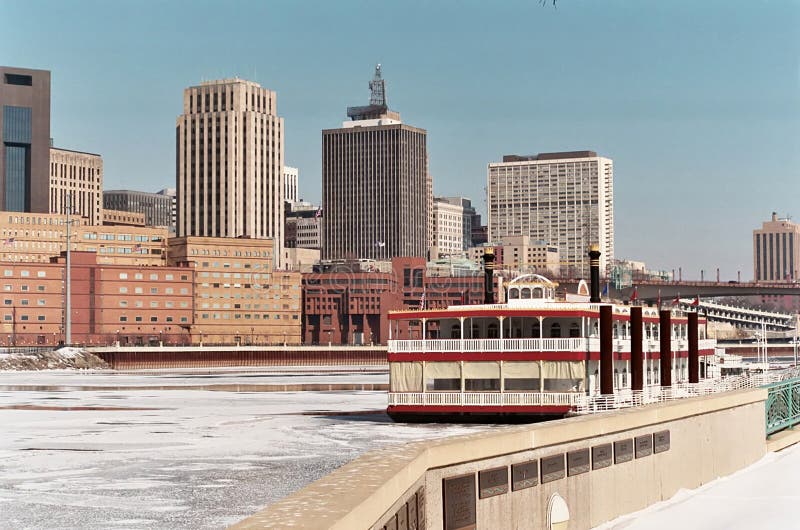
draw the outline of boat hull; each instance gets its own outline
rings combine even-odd
[[[570,413],[572,409],[568,406],[540,406],[520,407],[467,406],[418,406],[396,405],[387,407],[387,413],[394,422],[423,423],[498,423],[502,424],[517,423],[533,423],[561,419]]]

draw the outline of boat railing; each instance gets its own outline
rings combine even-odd
[[[580,403],[585,394],[577,392],[510,392],[405,392],[397,393],[389,392],[388,397],[390,406],[403,405],[427,406],[559,406],[574,407]]]
[[[449,339],[432,339],[390,340],[388,344],[388,351],[392,353],[429,352],[563,352],[572,352],[599,351],[600,344],[599,339],[594,337],[586,338],[537,338]],[[614,338],[614,352],[630,352],[630,341],[626,338]],[[660,342],[656,339],[644,339],[643,344],[643,352],[658,351]],[[686,351],[688,347],[688,339],[675,339],[671,341],[672,351]],[[698,341],[699,350],[708,350],[714,348],[715,342],[712,338]]]

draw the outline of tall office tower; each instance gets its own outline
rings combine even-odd
[[[771,220],[762,223],[762,228],[753,231],[753,240],[754,280],[759,281],[793,281],[799,279],[800,259],[800,224],[794,222],[787,218],[780,218],[773,211]]]
[[[173,198],[165,194],[128,190],[108,190],[103,192],[103,207],[106,209],[138,213],[145,214],[145,226],[153,226],[170,228],[172,224],[172,208]]]
[[[509,236],[526,235],[537,241],[546,241],[558,247],[564,274],[585,276],[589,275],[588,250],[591,243],[599,243],[601,254],[601,270],[606,271],[614,256],[613,193],[613,161],[590,151],[572,152],[542,153],[535,156],[504,155],[503,162],[488,164],[488,188],[489,242]]]
[[[284,190],[284,197],[285,201],[296,202],[298,201],[298,190],[299,172],[298,168],[288,166],[284,166],[284,179],[285,183]]]
[[[426,131],[402,123],[399,113],[389,110],[386,102],[384,81],[378,64],[370,86],[372,97],[368,106],[348,108],[347,113],[351,120],[343,123],[342,128],[323,130],[322,166],[324,231],[322,259],[368,258],[373,259],[387,259],[400,256],[426,256],[430,231],[426,137]]]
[[[101,155],[50,147],[50,213],[66,213],[68,204],[67,197],[71,196],[71,209],[73,214],[77,214],[87,219],[90,225],[98,226],[103,224],[102,210],[103,206],[103,161]]]
[[[35,70],[0,66],[0,137],[0,210],[24,212],[49,213],[50,200],[49,191],[50,125],[50,71]]]
[[[178,209],[177,236],[273,238],[275,242],[275,256],[278,261],[283,254],[284,178],[284,121],[277,113],[275,92],[262,88],[259,84],[236,78],[205,82],[184,90],[184,112],[176,119],[177,163],[177,195]]]

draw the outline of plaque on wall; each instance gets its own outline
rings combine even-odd
[[[479,472],[479,498],[486,498],[507,493],[508,491],[508,466],[486,470]]]
[[[539,479],[538,470],[538,459],[526,462],[512,465],[512,491],[520,490],[532,487],[538,485]]]
[[[475,473],[461,476],[443,479],[444,530],[476,530],[476,488]]]
[[[667,451],[670,449],[670,430],[665,430],[654,433],[654,448],[653,453],[659,453]]]
[[[594,470],[609,467],[612,463],[612,444],[609,443],[592,447],[592,469]]]
[[[417,490],[416,496],[417,504],[417,514],[418,528],[421,530],[426,528],[426,514],[425,489],[426,488],[422,487]]]
[[[400,508],[396,514],[397,524],[397,530],[409,530],[408,519],[408,512],[407,503],[400,507]]]
[[[565,470],[564,453],[552,456],[541,459],[541,481],[543,484],[549,482],[560,479],[565,477]]]
[[[409,500],[407,504],[408,512],[408,526],[409,530],[422,530],[418,523],[417,514],[417,501],[416,496],[412,496]]]
[[[653,450],[653,436],[649,434],[635,437],[635,454],[636,458],[646,457],[652,454]]]
[[[631,438],[614,442],[614,463],[617,464],[630,461],[633,457],[633,442]]]
[[[590,469],[590,452],[589,448],[588,448],[567,452],[567,475],[572,476],[588,472]]]

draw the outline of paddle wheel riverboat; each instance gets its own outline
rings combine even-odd
[[[592,291],[559,299],[556,294],[557,284],[540,275],[523,275],[505,285],[505,304],[457,305],[439,309],[391,311],[388,350],[390,381],[388,414],[397,421],[527,421],[565,416],[595,396],[610,396],[701,382],[714,372],[706,365],[714,358],[715,340],[706,338],[704,319],[691,312],[599,302],[599,282],[593,270]],[[491,301],[491,280],[487,275],[487,298]]]

